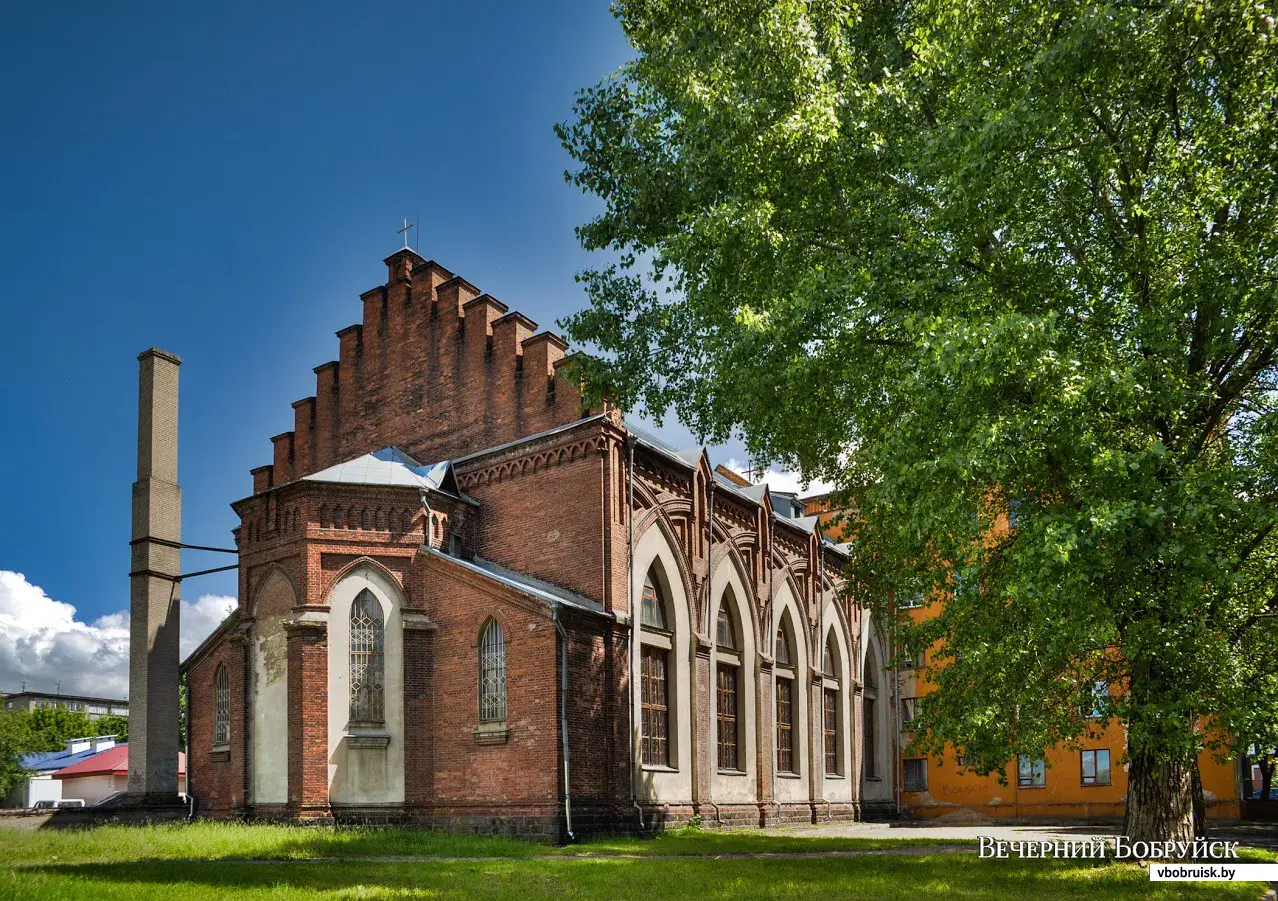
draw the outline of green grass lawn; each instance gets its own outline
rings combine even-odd
[[[1259,884],[1150,883],[1145,868],[1129,864],[1052,861],[979,861],[971,850],[931,852],[917,842],[760,835],[756,833],[680,833],[652,840],[609,839],[560,850],[521,842],[398,829],[340,829],[203,823],[152,827],[111,826],[80,830],[22,831],[0,825],[0,899],[216,899],[424,899],[445,897],[536,898],[731,898],[910,899],[931,897],[964,899],[1185,898],[1259,898]],[[723,854],[833,851],[875,851],[864,856],[783,858],[715,858]],[[395,856],[430,857],[426,860],[392,862],[370,859]],[[1273,855],[1249,851],[1252,860],[1273,860]]]

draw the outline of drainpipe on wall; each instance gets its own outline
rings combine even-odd
[[[899,649],[894,607],[894,616],[890,637],[892,645],[892,658],[894,662],[892,688],[892,713],[894,764],[894,789],[896,812],[898,819],[902,814],[902,790],[903,768],[902,751],[900,739],[900,719],[899,664],[897,660]]]
[[[633,434],[627,433],[626,439],[628,456],[627,473],[628,577],[628,613],[630,654],[629,701],[629,735],[630,801],[637,813],[641,834],[644,830],[643,810],[637,799],[637,782],[639,767],[635,757],[635,735],[636,725],[634,713],[635,684],[638,673],[639,647],[639,621],[635,606],[634,583],[634,450],[636,440]]]
[[[765,638],[770,634],[775,642],[776,630],[772,628],[772,622],[780,619],[775,610],[775,574],[772,567],[772,546],[770,537],[772,525],[770,520],[767,524],[769,536],[767,559],[766,564],[769,583],[769,613],[770,619]],[[778,796],[777,768],[779,753],[777,734],[773,735],[774,754],[772,764],[772,798],[775,814],[779,820],[782,805]],[[775,656],[775,645],[772,649],[774,660],[772,678],[772,689],[773,707],[776,708],[777,678]],[[775,708],[772,715],[774,722],[777,716]],[[791,718],[792,724],[796,717],[792,714]],[[774,732],[780,729],[774,728]]]
[[[423,527],[424,535],[424,544],[427,548],[432,546],[433,520],[433,511],[429,503],[427,489],[423,487],[419,492],[419,498],[424,514],[424,523]]]
[[[569,753],[569,738],[566,702],[568,687],[568,636],[559,618],[559,607],[556,603],[552,608],[552,618],[561,641],[560,687],[561,729],[562,734],[565,807],[566,824],[569,841],[575,841],[575,835],[572,827],[571,808]]]
[[[191,694],[186,674],[181,674],[179,683],[181,687],[186,689],[187,708],[186,715],[183,725],[183,751],[187,756],[186,791],[189,808],[187,819],[193,821],[196,811],[196,800],[193,790],[192,758],[190,752],[191,717],[192,707]]]

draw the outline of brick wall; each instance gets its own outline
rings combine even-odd
[[[579,803],[615,801],[628,801],[630,788],[627,760],[629,751],[628,718],[628,638],[626,632],[615,624],[599,618],[564,612],[564,623],[569,639],[568,714],[571,786],[574,799]]]
[[[299,818],[328,817],[328,738],[327,637],[323,628],[292,628],[288,634],[288,791],[290,812]]]
[[[388,282],[363,294],[363,321],[339,331],[339,358],[316,367],[316,394],[293,403],[293,429],[274,437],[272,462],[253,471],[255,493],[388,445],[400,445],[424,463],[449,459],[573,421],[581,416],[581,396],[574,385],[557,375],[568,345],[552,333],[535,334],[536,323],[416,252],[404,249],[387,258]]]
[[[225,632],[213,639],[212,643],[187,671],[189,741],[187,751],[189,791],[198,798],[200,809],[207,815],[224,818],[240,810],[245,802],[246,764],[249,736],[246,729],[247,691],[245,642]],[[226,666],[230,693],[231,742],[229,752],[213,752],[214,675],[221,665]]]
[[[434,722],[433,804],[461,809],[470,806],[490,812],[539,805],[555,806],[558,795],[559,736],[557,706],[556,630],[544,605],[515,596],[484,578],[446,560],[431,557],[422,568],[426,613],[439,626],[434,639],[430,708]],[[502,743],[484,744],[478,736],[478,639],[481,627],[490,617],[496,619],[505,631],[507,679],[507,735]],[[425,778],[424,771],[405,774],[409,782]]]

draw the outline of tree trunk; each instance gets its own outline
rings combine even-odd
[[[1195,839],[1206,839],[1208,832],[1205,807],[1205,800],[1199,763],[1197,756],[1194,757],[1192,768],[1192,774],[1193,830]]]
[[[1129,784],[1123,833],[1132,841],[1187,842],[1194,838],[1194,815],[1193,760],[1177,757],[1158,761],[1149,753],[1130,754]]]
[[[1261,797],[1262,800],[1269,800],[1271,795],[1272,783],[1272,779],[1277,763],[1271,753],[1266,753],[1259,763],[1262,778]]]

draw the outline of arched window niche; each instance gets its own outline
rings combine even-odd
[[[375,563],[361,561],[342,574],[329,592],[326,620],[328,668],[328,764],[329,806],[336,807],[399,804],[404,802],[404,724],[403,593],[397,578]]]
[[[844,670],[841,649],[833,625],[828,630],[823,648],[822,671],[822,724],[824,771],[827,777],[841,777],[846,775],[846,763],[844,749],[844,736],[846,728],[843,712]]]
[[[881,763],[878,751],[878,732],[879,690],[880,678],[878,656],[872,642],[867,647],[864,668],[863,706],[862,729],[863,736],[862,763],[864,777],[869,780],[881,779]]]
[[[785,573],[773,573],[777,586],[772,606],[771,635],[773,660],[773,701],[769,720],[774,733],[774,793],[778,803],[804,805],[810,803],[812,788],[810,777],[813,770],[813,722],[811,715],[813,688],[808,626],[797,600],[797,589]]]
[[[757,780],[750,777],[757,772],[758,722],[757,696],[759,675],[758,640],[771,641],[772,628],[758,629],[751,612],[757,602],[740,560],[729,548],[714,568],[711,581],[713,601],[707,623],[707,637],[711,643],[711,657],[709,710],[710,720],[706,741],[709,746],[707,763],[711,773],[710,796],[716,803],[750,803],[757,800]],[[771,711],[766,714],[771,723]]]
[[[640,727],[640,761],[644,767],[675,768],[678,759],[673,752],[672,710],[675,687],[673,658],[674,642],[671,627],[674,620],[664,576],[659,564],[654,564],[648,571],[643,584],[640,603],[640,622],[639,675],[641,720]]]
[[[865,623],[861,646],[863,679],[861,760],[859,765],[863,803],[886,811],[895,801],[895,784],[899,776],[893,745],[896,724],[894,707],[897,702],[896,676],[884,663],[891,658],[872,621]]]
[[[694,651],[691,612],[686,576],[686,560],[675,535],[659,517],[637,528],[629,597],[633,605],[630,651],[632,721],[632,765],[635,770],[635,791],[640,802],[660,804],[691,804],[693,800],[693,749],[692,734],[694,675]],[[643,596],[648,595],[646,615]]]
[[[790,611],[784,608],[781,613],[774,640],[774,653],[776,745],[776,768],[778,773],[796,775],[800,774],[799,724],[798,719],[799,705],[798,656],[795,643],[795,632]]]
[[[740,745],[742,677],[741,643],[739,629],[735,614],[736,602],[732,589],[728,588],[719,606],[716,624],[716,737],[717,765],[720,772],[736,773],[744,771]]]

